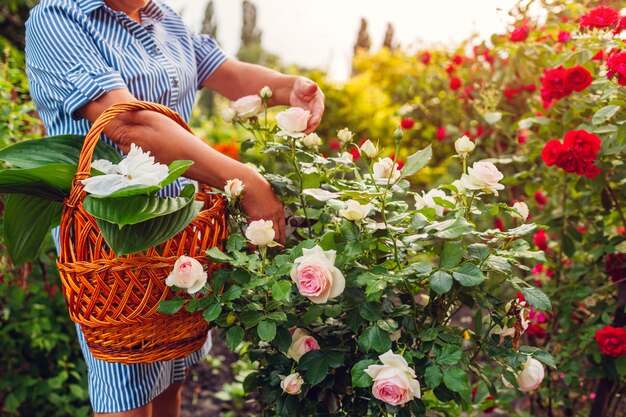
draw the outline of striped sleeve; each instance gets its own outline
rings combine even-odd
[[[198,79],[198,89],[200,89],[205,80],[228,58],[210,35],[202,34],[192,33],[192,39],[196,60]]]
[[[31,15],[27,29],[27,68],[30,82],[37,85],[37,89],[44,99],[52,101],[75,119],[81,117],[75,112],[90,101],[97,99],[106,92],[127,87],[119,72],[108,65],[98,48],[96,39],[90,34],[90,23],[82,13],[62,6],[50,6],[35,10]],[[56,107],[51,102],[49,107]]]

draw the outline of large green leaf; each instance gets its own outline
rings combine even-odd
[[[10,193],[26,194],[53,200],[62,201],[69,193],[76,169],[75,165],[62,164],[56,163],[33,168],[21,169],[8,169],[0,171],[0,193]]]
[[[130,196],[123,198],[99,198],[89,195],[84,199],[83,203],[84,209],[94,217],[98,219],[117,224],[120,228],[126,225],[136,224],[154,218],[171,214],[182,209],[194,201],[195,193],[195,186],[189,185],[184,188],[179,197],[161,197],[152,195],[148,196],[144,195]]]
[[[0,150],[0,160],[7,162],[15,167],[24,168],[32,168],[50,164],[62,164],[77,165],[84,140],[84,136],[72,135],[57,136],[20,142],[4,148]],[[105,159],[117,164],[121,159],[121,155],[116,149],[102,141],[99,141],[94,151],[93,160]]]
[[[21,264],[37,257],[44,239],[51,228],[59,223],[63,206],[62,203],[22,194],[15,194],[8,197],[5,204],[4,241],[10,256],[14,264]]]
[[[403,176],[409,176],[414,174],[418,172],[426,166],[429,161],[432,157],[432,148],[430,144],[429,146],[424,149],[418,151],[408,157],[401,171]]]
[[[186,172],[189,167],[193,164],[193,161],[185,160],[177,160],[168,165],[169,172],[168,176],[156,186],[150,186],[136,185],[123,188],[107,196],[91,196],[95,198],[111,198],[124,197],[138,195],[149,195],[170,184]]]
[[[181,231],[195,218],[202,208],[204,203],[197,201],[184,207],[180,210],[170,214],[154,218],[143,222],[125,226],[120,228],[115,224],[99,219],[95,219],[103,235],[106,242],[118,257],[142,251],[164,242]]]

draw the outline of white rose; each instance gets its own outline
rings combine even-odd
[[[380,184],[385,184],[388,182],[393,183],[401,177],[401,173],[398,169],[398,163],[394,164],[393,159],[386,157],[388,158],[379,158],[378,162],[373,164],[373,176],[375,181]]]
[[[224,190],[225,194],[231,199],[235,199],[240,196],[245,186],[241,180],[237,179],[231,179],[226,181],[226,184]]]
[[[345,288],[345,279],[341,271],[334,266],[336,254],[334,250],[325,251],[317,245],[311,249],[303,248],[303,256],[299,257],[294,261],[294,265],[290,273],[292,280],[296,283],[299,293],[307,298],[315,304],[322,304],[342,294]]]
[[[309,148],[314,148],[321,145],[322,144],[322,140],[321,139],[317,134],[313,132],[304,137],[302,141],[304,145],[305,146]]]
[[[537,360],[529,356],[527,360],[522,366],[522,371],[517,375],[516,379],[520,391],[527,392],[538,388],[544,378],[545,374],[543,365]]]
[[[416,377],[415,371],[409,367],[407,362],[401,355],[395,354],[390,350],[378,357],[384,365],[370,365],[363,371],[373,379],[374,383],[372,387],[372,392],[375,398],[392,405],[402,405],[413,400],[421,397],[421,389],[420,384]]]
[[[517,213],[515,213],[511,214],[515,217],[519,218],[524,221],[528,219],[530,212],[529,214],[529,209],[526,203],[522,202],[518,202],[514,203],[513,208]]]
[[[502,119],[502,113],[500,112],[486,112],[484,116],[484,118],[487,123],[492,125],[496,123]]]
[[[339,210],[339,215],[349,220],[359,222],[365,218],[368,214],[371,208],[370,204],[361,205],[358,201],[352,200],[348,200],[346,208]]]
[[[235,112],[238,117],[245,118],[249,118],[254,116],[260,112],[263,108],[263,103],[261,97],[257,95],[249,95],[240,98],[230,105]]]
[[[438,216],[442,216],[444,211],[444,207],[437,204],[434,200],[435,197],[454,203],[453,199],[445,194],[442,190],[434,189],[424,194],[422,191],[422,196],[415,194],[415,206],[417,210],[421,209],[425,207],[431,208],[435,209],[435,214]]]
[[[173,286],[186,289],[189,294],[193,294],[200,290],[207,283],[207,274],[203,269],[202,264],[194,258],[186,256],[180,256],[177,260],[172,271],[166,279],[166,285]]]
[[[281,112],[276,115],[276,122],[282,130],[291,133],[297,133],[306,130],[309,118],[310,118],[310,112],[299,107],[293,107]]]
[[[300,394],[303,383],[304,385],[304,380],[298,372],[291,374],[286,377],[281,381],[280,385],[284,392],[291,395],[295,395]]]
[[[347,163],[352,163],[354,160],[354,158],[352,154],[348,152],[343,152],[340,156],[339,158],[343,160]]]
[[[235,110],[230,107],[227,107],[222,110],[221,115],[222,119],[228,123],[232,122],[236,115],[236,114]]]
[[[498,190],[504,189],[504,185],[498,183],[505,177],[502,174],[493,163],[485,161],[478,161],[473,164],[473,167],[468,168],[468,174],[463,174],[461,180],[461,181],[466,188],[470,190],[481,190],[487,193],[491,193],[498,195]]]
[[[457,189],[457,193],[461,195],[465,194],[466,190],[465,186],[463,184],[460,180],[456,180],[451,184]]]
[[[251,222],[248,226],[245,232],[246,237],[253,245],[260,246],[266,246],[272,242],[275,236],[275,232],[273,228],[273,222],[270,220],[257,220]]]
[[[475,147],[475,143],[469,139],[466,135],[465,135],[455,141],[455,149],[458,155],[466,159],[468,155],[473,151]]]
[[[352,132],[347,128],[344,128],[337,131],[337,136],[340,141],[344,144],[351,142],[354,136],[354,133]]]
[[[273,93],[269,86],[264,86],[260,91],[259,96],[263,99],[268,99],[272,97]]]
[[[361,145],[360,150],[364,153],[370,158],[373,158],[377,156],[378,152],[378,150],[376,146],[368,139]]]

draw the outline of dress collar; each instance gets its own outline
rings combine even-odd
[[[151,18],[155,20],[162,20],[164,14],[163,10],[160,5],[155,2],[156,1],[151,0],[142,10],[142,15]],[[101,7],[107,7],[104,0],[76,0],[78,5],[82,11],[86,14],[90,14],[96,10]]]

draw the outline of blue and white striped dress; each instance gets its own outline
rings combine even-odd
[[[227,58],[210,36],[194,34],[173,10],[159,0],[153,0],[142,10],[141,24],[129,18],[126,14],[112,10],[101,0],[43,0],[32,11],[26,26],[26,61],[31,95],[49,136],[64,134],[86,135],[92,123],[78,116],[77,110],[109,91],[126,88],[138,99],[162,104],[178,112],[185,120],[189,120],[196,93],[205,79]],[[110,363],[92,358],[82,334],[77,326],[82,350],[88,366],[90,398],[95,412],[104,413],[127,411],[141,406],[151,401],[171,384],[184,378],[185,369],[205,355],[210,348],[210,338],[201,350],[180,360],[132,365]],[[182,179],[168,187],[164,195],[177,196],[184,183]]]

